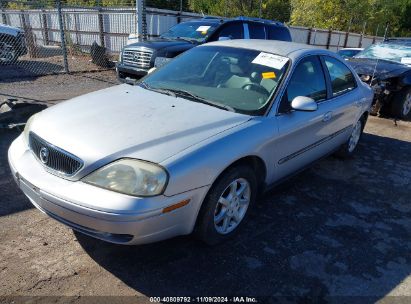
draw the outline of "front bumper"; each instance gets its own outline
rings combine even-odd
[[[148,74],[148,69],[143,69],[134,67],[120,63],[117,63],[116,67],[117,77],[119,80],[123,82],[127,77],[134,79],[135,78],[140,78]]]
[[[89,185],[80,181],[69,181],[48,173],[36,159],[24,143],[23,136],[19,136],[11,145],[8,152],[9,164],[14,178],[20,188],[30,200],[34,206],[51,217],[73,229],[93,237],[114,243],[123,244],[140,244],[158,241],[180,235],[192,233],[200,206],[209,188],[204,187],[168,197],[163,195],[149,198],[138,198],[114,192]],[[163,209],[188,199],[190,200],[189,204],[167,213],[163,213]]]

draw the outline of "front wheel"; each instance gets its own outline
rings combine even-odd
[[[254,171],[247,166],[241,166],[231,168],[221,175],[210,190],[204,201],[199,214],[197,222],[196,233],[201,240],[210,245],[214,245],[224,241],[234,236],[238,231],[241,225],[244,221],[250,208],[253,204],[256,198],[257,182]]]
[[[393,116],[400,118],[405,118],[411,111],[411,87],[405,87],[400,91],[393,96],[393,98],[391,106],[391,112]]]
[[[16,62],[18,58],[18,53],[14,47],[13,44],[7,42],[1,41],[0,42],[0,64],[10,64]]]
[[[354,153],[357,147],[359,142],[362,135],[365,124],[365,120],[366,119],[362,118],[357,121],[357,122],[353,128],[350,136],[346,143],[344,143],[341,147],[336,153],[337,156],[343,158],[347,158],[351,157]]]

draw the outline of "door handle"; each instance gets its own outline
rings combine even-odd
[[[325,122],[329,121],[332,117],[332,113],[331,111],[326,113],[323,115],[323,117],[322,121]]]

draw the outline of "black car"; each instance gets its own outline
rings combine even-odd
[[[116,68],[118,77],[120,81],[125,81],[126,78],[137,78],[146,75],[149,69],[155,66],[160,66],[175,56],[200,44],[218,40],[239,39],[259,39],[291,41],[291,35],[289,29],[283,24],[279,22],[252,18],[239,17],[234,19],[204,18],[180,23],[174,26],[164,33],[158,38],[150,40],[144,40],[125,46],[120,55]]]
[[[4,24],[0,24],[0,64],[8,64],[17,61],[18,57],[27,54],[27,49],[25,40],[24,31],[18,28],[10,26]]]
[[[411,39],[404,38],[396,39],[388,39],[381,43],[372,45],[352,58],[348,59],[351,64],[364,82],[370,84],[373,88],[375,93],[374,102],[372,109],[372,114],[390,115],[400,118],[404,118],[411,112]]]

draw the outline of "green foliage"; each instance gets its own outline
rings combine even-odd
[[[390,23],[388,36],[411,36],[411,0],[182,0],[182,7],[184,11],[191,11],[208,15],[232,17],[239,16],[261,17],[303,26],[358,32],[361,33],[364,29],[366,34],[383,35],[386,24]],[[108,7],[135,7],[136,0],[61,0],[63,6]],[[56,0],[0,0],[0,6],[16,9],[43,8],[56,8]],[[174,10],[180,10],[180,0],[146,0],[146,6]]]
[[[291,0],[292,13],[291,18],[291,23],[297,25],[322,28],[329,28],[346,31],[361,32],[365,31],[366,34],[375,35],[378,29],[378,35],[383,35],[386,24],[389,23],[389,36],[400,35],[410,35],[411,25],[410,17],[411,9],[411,0],[330,0],[326,1],[318,0]]]
[[[260,1],[256,0],[222,0],[218,1],[204,0],[189,0],[189,6],[190,10],[207,15],[223,16],[228,17],[245,16],[256,17],[260,17]],[[272,19],[285,22],[289,20],[290,14],[290,0],[261,0],[261,18]]]

